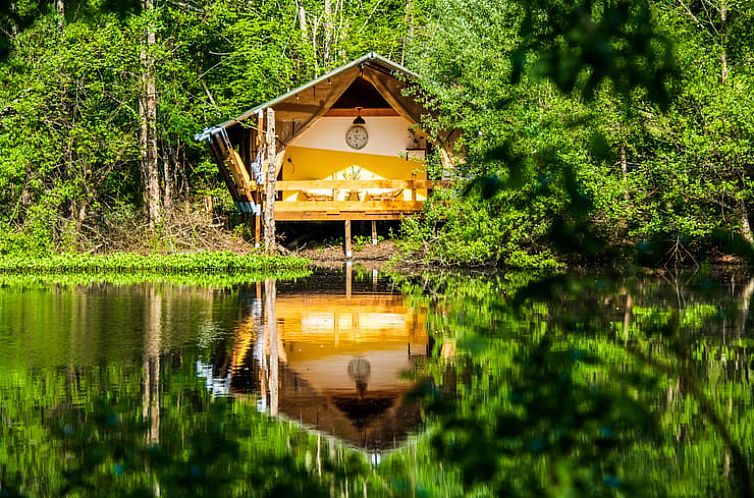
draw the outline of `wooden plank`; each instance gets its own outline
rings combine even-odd
[[[260,247],[261,237],[261,215],[257,214],[254,218],[255,218],[255,248],[259,248]]]
[[[226,164],[227,164],[239,191],[243,192],[247,200],[251,200],[251,193],[253,189],[248,171],[245,166],[238,152],[231,148],[228,150],[228,154],[226,157]]]
[[[352,259],[353,254],[352,251],[352,247],[351,224],[351,220],[345,220],[344,225],[345,230],[344,243],[344,254],[346,259]]]
[[[337,189],[341,190],[377,188],[382,189],[409,189],[413,188],[418,189],[431,189],[447,187],[451,184],[447,181],[417,180],[402,180],[382,179],[380,180],[285,180],[277,182],[277,190],[286,191],[301,190]]]
[[[403,212],[408,213],[421,211],[424,202],[416,201],[390,200],[392,201],[315,201],[293,202],[278,202],[275,207],[276,211],[287,212],[309,212],[313,211],[330,212],[370,212],[374,213],[387,212]]]
[[[386,213],[352,212],[334,212],[330,213],[324,212],[282,212],[275,210],[275,221],[340,221],[349,220],[358,221],[379,220],[383,221],[388,220],[399,220],[412,213],[398,213],[400,212]]]
[[[240,193],[232,179],[223,159],[224,153],[223,149],[215,138],[211,137],[209,142],[212,155],[218,167],[220,173],[234,201],[239,201],[243,200]]]
[[[274,107],[277,112],[287,112],[300,113],[309,115],[314,114],[321,110],[321,106],[313,104],[308,104],[292,102],[281,102]]]
[[[331,108],[323,115],[327,117],[354,117],[360,114],[363,117],[388,117],[399,116],[399,113],[395,109],[389,108],[362,108],[360,112],[354,108]]]

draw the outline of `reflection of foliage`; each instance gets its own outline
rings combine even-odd
[[[258,412],[253,404],[236,402],[229,398],[212,398],[193,375],[191,361],[171,371],[162,383],[159,439],[148,444],[145,436],[150,420],[142,418],[141,372],[130,369],[116,369],[82,376],[81,381],[91,383],[88,394],[77,404],[60,403],[54,396],[38,399],[15,399],[16,406],[26,415],[22,420],[18,412],[14,420],[25,423],[21,431],[5,431],[2,447],[11,454],[0,455],[0,463],[18,478],[14,488],[23,495],[36,496],[271,496],[329,496],[331,487],[353,486],[352,493],[361,489],[360,478],[368,469],[364,456],[354,451],[335,447],[334,443],[306,433],[287,422],[277,422]],[[50,371],[36,376],[34,383],[62,384],[63,378]],[[34,435],[45,443],[34,451],[21,442]],[[38,460],[38,470],[31,474],[27,459]]]
[[[754,448],[751,437],[754,427],[748,307],[754,284],[725,293],[718,281],[700,276],[686,283],[640,278],[614,280],[589,277],[536,280],[529,275],[490,279],[431,275],[402,284],[414,309],[430,309],[426,322],[434,344],[434,355],[418,360],[427,413],[426,427],[402,448],[383,456],[381,464],[370,468],[367,455],[258,412],[253,399],[213,398],[195,372],[196,352],[182,345],[195,342],[200,318],[212,314],[220,329],[229,330],[240,318],[238,300],[245,303],[243,290],[216,293],[203,289],[180,289],[173,300],[167,286],[156,289],[165,301],[166,318],[183,317],[179,327],[165,335],[159,375],[159,407],[159,437],[148,443],[146,435],[155,425],[143,409],[148,399],[145,373],[132,357],[144,338],[131,336],[98,352],[71,354],[69,337],[55,337],[52,317],[40,311],[51,307],[36,291],[3,291],[0,324],[11,323],[29,309],[37,309],[38,329],[31,337],[34,360],[12,354],[30,345],[9,338],[0,358],[0,496],[144,496],[220,496],[363,496],[460,496],[544,496],[570,492],[576,496],[747,496],[745,477]],[[106,323],[130,323],[137,306],[120,287]],[[219,334],[205,337],[202,354],[229,354],[234,337]],[[72,289],[49,290],[77,309],[93,290],[74,295]],[[98,344],[113,336],[111,327],[92,328],[87,343]],[[99,365],[98,353],[109,359],[107,366]],[[98,323],[90,311],[87,324]]]
[[[433,446],[447,467],[460,471],[465,491],[471,495],[539,496],[570,491],[578,496],[709,496],[750,496],[751,424],[754,407],[750,395],[751,364],[746,353],[748,340],[739,335],[746,325],[749,295],[721,297],[715,281],[700,277],[687,286],[670,286],[638,280],[615,281],[589,278],[554,278],[526,285],[461,278],[439,280],[428,277],[420,285],[406,284],[415,300],[431,302],[435,311],[427,320],[437,342],[457,341],[458,353],[452,365],[442,357],[424,364],[425,372],[441,390],[430,389]],[[718,332],[722,326],[739,330],[723,343]]]
[[[440,399],[440,421],[432,443],[443,458],[460,466],[465,486],[472,492],[477,488],[496,495],[521,496],[567,495],[590,496],[609,496],[616,491],[641,496],[635,476],[623,477],[619,464],[622,453],[633,446],[635,440],[644,439],[656,433],[652,417],[647,409],[622,390],[619,383],[589,385],[580,378],[581,365],[599,365],[599,360],[578,349],[557,350],[546,338],[520,351],[507,366],[495,372],[495,377],[505,377],[507,382],[499,383],[491,375],[481,372],[482,380],[463,399],[464,406],[485,406],[483,410],[452,409],[445,417]]]

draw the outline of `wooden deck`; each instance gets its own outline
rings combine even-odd
[[[394,220],[422,211],[424,200],[434,189],[447,187],[447,182],[422,180],[297,180],[295,181],[278,181],[276,187],[278,191],[283,192],[283,200],[278,200],[275,204],[275,220],[283,221]],[[297,200],[284,200],[296,193]]]

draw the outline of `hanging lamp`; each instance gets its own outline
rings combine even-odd
[[[357,117],[353,120],[353,124],[356,125],[364,125],[365,121],[361,115],[361,107],[356,107],[357,113]]]

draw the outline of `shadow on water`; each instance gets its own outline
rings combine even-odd
[[[4,287],[0,294],[0,496],[559,496],[750,496],[747,482],[754,453],[754,415],[751,301],[754,279],[700,276],[621,278],[578,276],[537,280],[429,275],[397,282],[370,271],[320,272],[296,281],[264,281],[216,288],[157,283],[118,285]]]

